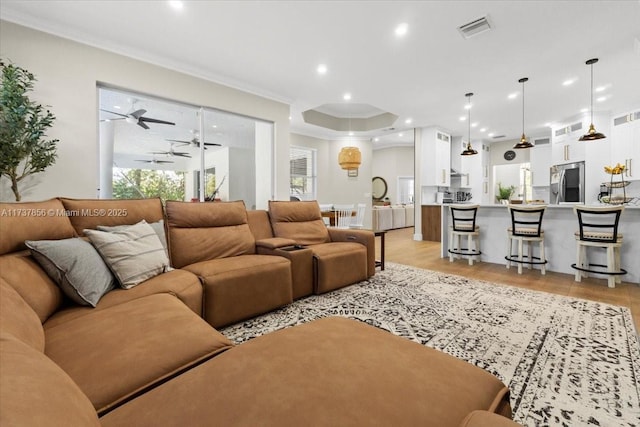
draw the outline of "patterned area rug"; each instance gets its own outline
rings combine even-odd
[[[307,297],[279,310],[224,329],[222,333],[239,343],[266,333],[323,317],[336,315],[357,319],[420,343],[443,351],[489,371],[510,387],[514,421],[528,426],[640,426],[640,349],[630,312],[627,308],[483,282],[411,267],[388,263],[385,272],[378,272],[372,279],[324,295]]]

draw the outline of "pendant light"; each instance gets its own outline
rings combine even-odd
[[[518,80],[519,83],[522,83],[522,134],[521,138],[519,142],[512,147],[515,149],[524,149],[534,147],[527,139],[525,135],[524,127],[525,121],[525,104],[524,83],[528,81],[528,78],[525,77]]]
[[[471,107],[471,103],[470,98],[475,94],[471,93],[468,93],[464,95],[468,98],[468,107],[467,105],[468,113],[468,140],[466,148],[465,148],[461,154],[463,156],[474,155],[478,154],[478,152],[472,148],[471,141],[471,121],[470,117]]]
[[[588,133],[580,137],[578,141],[588,141],[602,139],[607,137],[603,134],[596,131],[593,122],[593,64],[598,63],[598,58],[594,58],[586,61],[586,65],[589,65],[591,69],[591,122],[589,128]]]

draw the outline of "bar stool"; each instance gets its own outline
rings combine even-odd
[[[577,262],[570,266],[576,270],[575,281],[580,282],[582,277],[588,277],[588,273],[595,273],[608,275],[608,287],[614,288],[616,283],[621,283],[621,275],[628,273],[620,266],[620,252],[623,236],[618,231],[619,219],[624,208],[623,204],[615,206],[597,207],[574,206],[574,211],[578,216],[579,230],[575,233],[577,252],[576,256]],[[606,248],[606,265],[590,263],[586,252],[589,247]]]
[[[547,205],[520,205],[508,204],[508,208],[511,218],[511,226],[507,230],[507,245],[506,268],[509,269],[512,262],[518,263],[518,274],[522,274],[522,270],[523,264],[528,264],[528,268],[531,269],[533,265],[541,265],[541,274],[546,275],[546,264],[544,244],[544,231],[541,230],[542,220]],[[535,243],[539,243],[539,257],[533,256],[533,247]],[[518,243],[517,248],[517,254],[512,253],[514,240]],[[528,247],[528,255],[524,255],[524,242]]]
[[[467,257],[469,265],[472,265],[475,258],[479,261],[480,249],[479,228],[476,224],[476,215],[479,205],[449,205],[452,220],[452,224],[449,228],[449,259],[451,263],[456,258]],[[467,237],[467,248],[461,248],[461,237]]]

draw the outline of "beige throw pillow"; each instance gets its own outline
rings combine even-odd
[[[136,224],[122,229],[109,232],[88,229],[84,230],[85,235],[89,238],[124,289],[129,289],[146,280],[162,273],[170,270],[169,261],[165,251],[155,231],[145,220]]]

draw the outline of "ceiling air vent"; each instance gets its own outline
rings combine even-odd
[[[640,111],[637,112],[628,114],[614,119],[614,126],[616,126],[627,123],[631,121],[638,120],[640,119]]]
[[[506,136],[504,135],[497,135],[492,137],[494,139],[504,138]]]
[[[466,39],[491,29],[491,26],[487,16],[482,17],[459,27],[458,26],[458,30],[465,39]]]

